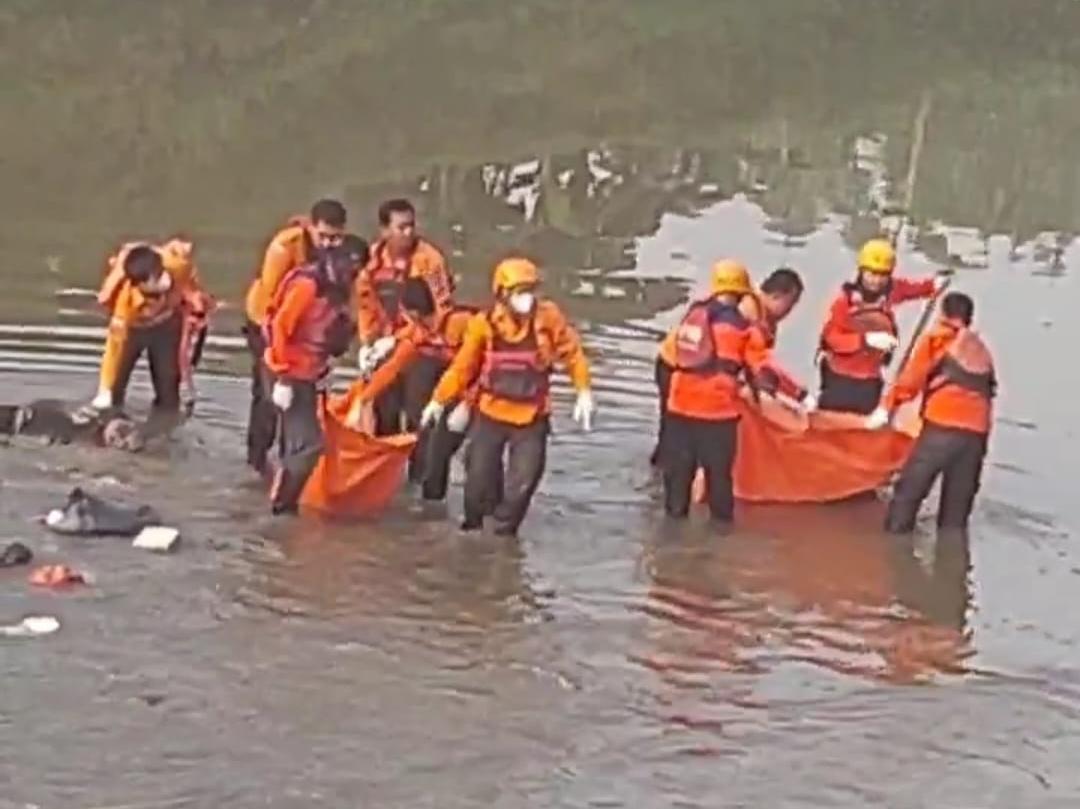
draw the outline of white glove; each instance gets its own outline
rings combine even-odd
[[[867,417],[864,423],[865,428],[869,430],[877,430],[887,425],[890,418],[888,411],[884,408],[879,406]]]
[[[273,384],[271,399],[276,408],[286,412],[291,406],[294,394],[292,386],[286,383],[278,381]]]
[[[101,411],[111,409],[113,405],[113,398],[111,390],[107,389],[101,389],[93,399],[90,404],[93,409]]]
[[[942,290],[949,282],[951,275],[946,273],[939,273],[934,276],[933,282],[935,294],[940,293]]]
[[[573,419],[579,423],[585,431],[591,431],[592,419],[595,412],[595,405],[590,389],[579,391],[572,415]]]
[[[460,402],[450,413],[447,417],[446,424],[447,430],[451,432],[461,434],[466,432],[471,418],[471,409],[466,402]]]
[[[181,383],[180,390],[180,396],[181,404],[185,407],[190,407],[195,404],[197,395],[193,380],[188,380]]]
[[[393,350],[396,344],[396,338],[392,336],[387,336],[378,339],[372,344],[370,349],[373,359],[375,365],[387,358]]]
[[[864,335],[864,339],[867,346],[874,349],[885,352],[894,350],[898,344],[897,338],[887,332],[869,332]]]
[[[434,401],[430,401],[423,410],[421,415],[420,424],[420,428],[429,428],[436,425],[444,412],[446,406]]]
[[[807,392],[799,404],[800,409],[803,413],[808,415],[818,410],[818,399],[811,393]]]

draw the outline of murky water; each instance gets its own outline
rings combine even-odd
[[[517,546],[457,535],[458,488],[447,520],[417,518],[404,506],[375,525],[273,522],[242,461],[245,390],[234,312],[218,320],[196,419],[166,445],[140,457],[21,445],[2,449],[0,539],[23,538],[43,561],[66,561],[95,575],[93,586],[58,595],[29,589],[20,573],[0,572],[0,620],[41,612],[60,617],[60,634],[0,645],[0,806],[87,807],[1073,807],[1080,796],[1080,672],[1076,482],[1080,468],[1072,399],[1080,390],[1064,354],[1076,341],[1077,101],[1076,12],[1063,3],[861,3],[859,18],[798,3],[494,2],[290,3],[112,3],[8,3],[0,13],[0,64],[19,79],[0,90],[6,296],[0,302],[0,388],[6,401],[92,393],[101,322],[85,294],[115,238],[191,231],[213,291],[234,303],[272,225],[322,192],[341,193],[361,222],[388,193],[411,194],[430,233],[446,246],[468,294],[481,295],[493,256],[521,245],[548,267],[548,288],[580,321],[596,363],[601,413],[593,435],[575,432],[561,391],[549,472]],[[717,256],[740,255],[760,274],[783,262],[802,270],[811,288],[781,335],[780,357],[806,377],[825,299],[850,270],[854,244],[881,223],[880,211],[903,194],[916,108],[928,91],[932,100],[901,263],[913,275],[952,257],[999,359],[1003,383],[989,467],[969,542],[882,537],[879,503],[821,508],[742,508],[738,535],[717,539],[694,524],[676,536],[663,528],[645,464],[653,430],[652,333],[673,323],[679,302]],[[153,503],[185,529],[183,551],[169,558],[137,553],[123,542],[55,540],[30,521],[74,485]]]

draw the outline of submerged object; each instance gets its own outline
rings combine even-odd
[[[65,506],[51,510],[45,519],[45,525],[54,532],[69,535],[96,536],[135,536],[146,527],[161,525],[161,519],[151,507],[143,505],[135,506],[109,501],[86,492],[77,486],[69,493]]]
[[[82,443],[134,452],[141,450],[145,444],[145,436],[137,423],[121,411],[115,409],[99,411],[89,408],[82,408],[72,411],[68,403],[53,399],[40,399],[24,405],[0,405],[0,434],[30,436],[45,438],[50,443]]]

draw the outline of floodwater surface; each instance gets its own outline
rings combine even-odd
[[[273,227],[323,193],[340,194],[365,232],[380,198],[404,193],[417,203],[424,229],[446,249],[467,298],[482,300],[494,258],[520,248],[545,265],[545,288],[579,322],[596,370],[596,431],[582,435],[569,419],[570,390],[560,385],[548,473],[517,543],[456,532],[461,487],[452,488],[447,515],[416,514],[406,497],[381,521],[345,526],[307,517],[274,521],[242,458],[247,389],[235,308],[216,319],[194,420],[140,456],[20,443],[1,448],[0,536],[92,574],[91,585],[57,593],[30,588],[22,570],[0,572],[0,623],[51,613],[63,626],[51,637],[0,641],[0,807],[506,807],[981,807],[1074,807],[1080,797],[1080,553],[1075,546],[1080,445],[1073,419],[1080,385],[1065,352],[1077,341],[1079,71],[1074,42],[1080,14],[1065,2],[864,3],[851,15],[832,4],[612,0],[387,2],[114,3],[10,2],[0,13],[0,91],[6,296],[0,299],[0,400],[91,396],[103,324],[89,297],[105,255],[121,238],[190,232],[208,285],[235,307]],[[911,197],[900,245],[900,271],[914,276],[952,265],[998,358],[1002,383],[985,480],[968,538],[934,537],[931,516],[912,540],[883,537],[878,501],[822,507],[741,507],[734,535],[717,537],[698,519],[679,531],[665,524],[647,462],[657,415],[651,377],[655,343],[719,257],[738,256],[759,276],[784,263],[801,271],[809,290],[781,334],[779,358],[806,380],[825,303],[851,271],[858,242],[905,219],[890,212]],[[33,521],[75,486],[155,506],[184,531],[178,554],[144,555],[123,541],[53,538]],[[922,148],[913,149],[921,104],[928,103]],[[149,398],[144,374],[129,398]],[[900,318],[910,333],[918,306]]]

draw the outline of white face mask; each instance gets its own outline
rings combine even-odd
[[[155,280],[144,283],[140,286],[144,291],[150,294],[160,294],[166,292],[171,288],[172,282],[171,275],[167,272],[162,272]]]
[[[509,306],[516,314],[525,315],[531,313],[535,304],[535,298],[532,292],[518,292],[510,295],[508,299]]]

